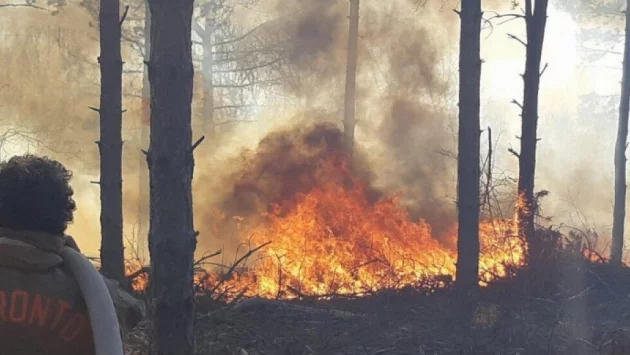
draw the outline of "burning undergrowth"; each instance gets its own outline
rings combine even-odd
[[[431,225],[422,219],[412,219],[405,208],[399,206],[399,195],[384,195],[371,186],[372,171],[359,151],[351,165],[343,149],[341,132],[333,124],[317,124],[272,133],[260,142],[256,150],[245,152],[234,163],[243,168],[225,177],[232,189],[217,206],[217,212],[212,222],[215,234],[238,235],[241,240],[257,251],[236,270],[231,267],[225,276],[225,269],[206,273],[200,280],[206,287],[230,299],[241,296],[260,296],[268,298],[292,298],[308,296],[363,295],[383,289],[410,286],[423,287],[431,281],[431,287],[440,286],[452,280],[455,270],[456,252],[447,246],[455,243],[442,243],[433,237]],[[522,263],[523,247],[519,240],[512,236],[510,221],[484,221],[481,228],[482,242],[481,277],[485,281],[508,275],[509,266]],[[456,237],[456,225],[449,228],[451,240]]]

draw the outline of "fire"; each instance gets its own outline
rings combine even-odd
[[[248,272],[236,275],[224,285],[233,291],[247,289],[244,295],[274,298],[291,298],[306,295],[330,296],[335,295],[365,295],[381,289],[417,286],[432,280],[438,284],[445,280],[454,279],[455,271],[456,253],[432,237],[430,225],[423,221],[411,221],[405,209],[399,206],[397,196],[390,196],[375,202],[368,201],[365,184],[352,176],[342,160],[329,159],[322,170],[328,178],[326,183],[314,187],[307,192],[299,193],[290,201],[278,201],[265,216],[268,222],[256,228],[251,233],[254,246],[269,242]],[[480,273],[481,284],[507,275],[511,266],[523,264],[524,248],[520,240],[512,234],[512,221],[484,221],[480,227],[481,244]],[[454,242],[457,234],[457,228],[453,226],[451,237]]]
[[[431,226],[424,220],[412,220],[405,209],[398,204],[398,196],[388,196],[375,201],[368,197],[368,186],[352,174],[341,154],[331,154],[316,162],[316,169],[308,170],[306,178],[294,178],[284,184],[301,185],[292,195],[279,194],[278,201],[271,201],[269,210],[263,214],[264,222],[243,231],[249,237],[253,249],[262,246],[254,263],[231,273],[224,278],[219,272],[208,272],[197,275],[195,280],[202,292],[213,291],[228,299],[234,299],[243,296],[257,296],[269,298],[294,298],[304,296],[331,297],[337,295],[366,295],[382,289],[398,289],[409,286],[431,288],[442,286],[455,278],[456,252],[451,246],[456,244],[457,232],[456,224],[439,242],[432,234]],[[484,220],[480,226],[480,284],[484,285],[493,280],[508,276],[512,267],[523,265],[525,244],[515,235],[512,220]]]

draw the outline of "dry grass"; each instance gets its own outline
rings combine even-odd
[[[584,247],[588,243],[562,241],[563,236],[555,231],[543,230],[548,246],[545,262],[536,275],[526,269],[517,270],[511,279],[498,281],[482,289],[478,297],[471,327],[461,326],[456,299],[450,287],[427,290],[427,284],[401,290],[385,290],[366,297],[338,297],[322,300],[311,297],[293,301],[259,300],[228,304],[212,299],[211,294],[200,298],[205,313],[198,315],[196,333],[198,354],[229,355],[293,355],[320,354],[324,355],[429,354],[546,354],[611,355],[630,354],[630,269],[614,267],[593,257]],[[129,335],[126,354],[144,354],[148,344],[145,322]]]

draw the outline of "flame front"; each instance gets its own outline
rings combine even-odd
[[[455,271],[456,253],[432,237],[431,228],[424,220],[412,221],[403,207],[399,207],[396,195],[373,202],[368,201],[365,185],[350,174],[345,164],[330,159],[324,168],[327,183],[321,184],[304,193],[298,193],[292,201],[280,201],[266,214],[267,222],[251,231],[254,247],[268,242],[255,263],[246,271],[234,276],[221,287],[227,293],[274,298],[290,298],[307,295],[325,296],[342,295],[364,295],[382,289],[421,286],[426,282],[439,283],[447,279],[454,279]],[[484,284],[494,279],[506,276],[510,267],[523,263],[524,247],[520,240],[512,234],[512,221],[485,220],[480,225],[481,252],[480,259],[480,283]],[[456,241],[457,229],[454,225],[450,234],[452,241]]]
[[[404,208],[399,206],[397,196],[390,196],[371,203],[367,196],[365,184],[351,174],[343,159],[329,159],[321,166],[319,184],[306,192],[298,193],[291,200],[277,201],[265,215],[267,221],[247,233],[253,248],[264,245],[253,265],[231,274],[225,281],[220,274],[210,272],[196,276],[195,281],[203,290],[213,289],[228,299],[244,296],[256,296],[268,298],[293,298],[301,296],[331,297],[337,295],[363,295],[384,289],[397,289],[408,286],[420,287],[427,286],[435,287],[455,278],[456,252],[444,244],[456,245],[457,225],[450,227],[447,243],[441,243],[432,236],[430,225],[422,220],[412,221]],[[513,220],[483,220],[480,225],[480,249],[479,272],[481,285],[508,275],[511,268],[524,264],[525,244],[516,236]],[[133,286],[137,290],[146,288],[147,278],[139,278]]]

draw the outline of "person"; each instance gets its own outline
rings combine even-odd
[[[62,164],[52,159],[27,154],[13,157],[0,164],[0,342],[3,354],[74,354],[95,355],[95,346],[87,307],[78,284],[61,257],[61,251],[65,246],[79,251],[75,241],[64,234],[69,223],[73,222],[73,214],[76,208],[70,181],[73,175]]]

